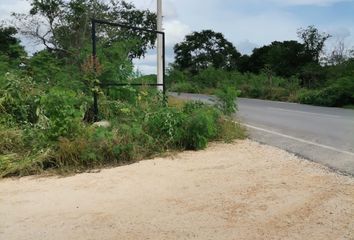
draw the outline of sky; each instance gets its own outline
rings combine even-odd
[[[354,0],[162,0],[164,17],[163,26],[166,33],[167,47],[167,62],[173,62],[173,46],[184,39],[185,35],[195,31],[209,29],[223,33],[226,38],[233,43],[242,54],[250,54],[254,48],[269,44],[273,41],[298,40],[296,32],[299,28],[314,25],[321,30],[333,35],[332,40],[326,45],[329,50],[339,39],[343,39],[348,47],[352,47],[354,43]],[[0,0],[0,21],[8,18],[11,12],[26,12],[30,8],[27,0]],[[156,50],[148,53],[144,60],[135,61],[140,71],[146,73],[156,73]],[[156,0],[130,0],[140,9],[150,9],[155,12],[156,6]]]

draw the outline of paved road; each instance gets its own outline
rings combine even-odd
[[[238,102],[239,111],[235,117],[239,119],[248,127],[251,139],[271,145],[276,146],[339,171],[349,174],[354,175],[354,111],[345,109],[320,107],[298,104],[248,99],[239,99]],[[194,94],[183,94],[178,97],[197,100],[210,101],[210,97],[204,95]]]

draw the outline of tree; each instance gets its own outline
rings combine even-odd
[[[175,65],[181,70],[187,70],[192,73],[195,74],[206,68],[211,67],[218,69],[224,69],[229,70],[236,69],[238,61],[241,55],[231,42],[227,41],[221,33],[217,33],[211,30],[204,30],[200,32],[195,32],[189,35],[187,35],[184,41],[175,45],[174,49],[175,55]]]
[[[137,10],[134,5],[121,0],[112,0],[108,2],[101,0],[73,0],[69,1],[57,0],[31,0],[31,9],[29,14],[14,14],[18,28],[20,33],[35,40],[39,44],[43,44],[48,51],[60,54],[66,56],[75,57],[79,55],[82,51],[91,42],[91,18],[95,18],[102,19],[113,22],[119,22],[125,24],[152,29],[156,29],[156,15],[148,10]],[[156,34],[141,32],[113,27],[106,26],[102,26],[97,29],[97,35],[102,44],[110,45],[117,41],[135,39],[135,47],[130,52],[131,58],[143,56],[149,48],[153,48],[156,40]]]
[[[268,62],[268,53],[270,49],[270,46],[268,45],[258,48],[255,48],[252,53],[249,59],[248,70],[249,72],[258,73],[256,74],[260,73],[263,68],[264,68],[266,64],[270,64]]]
[[[342,64],[352,57],[353,55],[353,49],[350,49],[345,43],[345,39],[343,38],[337,38],[337,39],[334,45],[327,55],[326,58],[326,63],[330,65],[335,65]]]
[[[279,76],[285,77],[289,77],[298,74],[301,68],[312,61],[310,57],[306,54],[304,45],[296,41],[287,41],[281,42],[275,41],[268,45],[264,46],[260,48],[256,48],[251,55],[248,60],[248,64],[243,64],[243,66],[248,67],[248,71],[256,73],[260,73],[263,69],[267,68],[271,68],[274,73]]]
[[[297,33],[298,33],[298,37],[303,41],[305,46],[305,50],[307,54],[312,57],[312,59],[315,63],[319,63],[320,61],[320,56],[323,52],[325,42],[332,36],[324,32],[320,34],[319,30],[314,26],[308,26],[306,29],[300,28]]]
[[[243,55],[239,58],[238,65],[238,70],[242,73],[250,72],[250,56],[248,55]]]
[[[299,76],[300,80],[301,80],[300,83],[302,87],[313,88],[317,88],[323,86],[327,78],[327,73],[325,69],[320,65],[316,63],[309,63],[301,69]]]
[[[13,27],[8,27],[0,26],[0,43],[1,41],[0,48],[0,54],[5,56],[9,58],[10,60],[14,60],[18,59],[22,56],[26,55],[24,48],[20,45],[20,41],[14,36],[17,34],[17,30]]]
[[[280,42],[275,41],[271,45],[268,53],[267,60],[274,72],[279,76],[285,77],[287,78],[298,74],[301,69],[309,63],[311,62],[311,58],[307,54],[305,50],[305,46],[297,41],[288,41]]]
[[[18,33],[14,27],[8,27],[0,26],[0,82],[3,77],[4,77],[3,73],[7,72],[12,68],[17,68],[20,64],[25,56],[27,55],[25,51],[23,46],[20,45],[20,41],[14,36]]]

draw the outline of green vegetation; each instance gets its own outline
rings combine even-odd
[[[101,95],[102,118],[110,121],[111,127],[99,127],[83,121],[85,113],[88,109],[85,95],[80,95],[70,90],[58,89],[52,89],[42,95],[37,105],[36,120],[32,120],[32,112],[25,101],[19,106],[19,111],[15,111],[5,102],[1,103],[2,115],[6,116],[1,124],[0,157],[0,176],[24,175],[37,173],[47,170],[55,170],[61,172],[83,171],[94,168],[117,165],[152,157],[158,154],[171,150],[197,150],[205,148],[209,141],[224,141],[229,142],[235,139],[245,137],[244,130],[225,115],[217,108],[197,102],[182,103],[178,106],[166,106],[160,94],[151,90],[145,89],[138,90],[128,87],[121,90],[117,88],[116,93],[124,92],[123,96],[130,95],[128,100]],[[16,101],[26,100],[21,91]],[[6,94],[5,89],[1,95]]]
[[[343,43],[326,56],[324,50],[325,43],[330,36],[321,32],[313,26],[298,31],[298,35],[302,43],[295,41],[274,42],[269,45],[254,49],[251,55],[238,56],[236,48],[219,34],[209,31],[196,32],[186,37],[185,41],[175,46],[175,63],[171,65],[168,78],[169,90],[177,92],[217,94],[220,89],[230,88],[234,91],[239,90],[240,97],[256,98],[272,100],[287,101],[324,106],[341,107],[354,104],[354,59],[350,52],[343,49]],[[218,35],[221,40],[216,41]]]
[[[215,94],[218,99],[214,107],[200,102],[182,102],[175,99],[167,99],[158,91],[147,86],[137,88],[129,87],[105,87],[115,83],[156,83],[156,75],[143,76],[134,71],[133,59],[143,57],[153,46],[157,36],[153,34],[101,26],[97,28],[97,58],[91,56],[90,18],[94,17],[152,29],[156,28],[156,15],[148,10],[139,10],[124,1],[78,0],[65,1],[59,0],[44,1],[32,0],[29,14],[15,14],[15,26],[0,26],[0,177],[34,174],[44,171],[73,172],[133,162],[169,151],[182,150],[197,150],[205,148],[210,141],[230,141],[245,137],[245,130],[231,119],[237,108],[235,100],[238,96],[305,103],[328,106],[352,106],[354,102],[354,59],[335,51],[323,64],[322,59],[324,42],[330,37],[313,27],[298,30],[303,43],[294,41],[276,42],[254,50],[251,56],[241,56],[232,43],[226,40],[222,34],[207,30],[187,36],[185,41],[175,46],[176,60],[167,73],[169,91]],[[16,36],[19,33],[43,44],[44,49],[29,57]],[[98,96],[99,114],[98,118],[107,122],[94,123],[93,96]]]
[[[91,169],[128,163],[155,156],[168,151],[188,150],[197,150],[205,148],[210,141],[229,141],[245,137],[245,130],[228,116],[236,111],[234,104],[237,95],[232,91],[221,91],[219,108],[196,102],[179,102],[172,98],[169,106],[160,92],[149,87],[134,88],[129,86],[105,88],[106,83],[149,83],[156,82],[156,76],[142,76],[133,70],[132,59],[143,55],[155,40],[157,36],[145,35],[138,36],[143,41],[137,41],[132,33],[118,29],[98,29],[99,43],[97,58],[92,57],[89,50],[90,40],[88,20],[92,15],[101,16],[113,21],[128,21],[132,24],[151,28],[155,25],[153,12],[136,10],[133,5],[120,1],[109,3],[88,0],[58,1],[44,1],[31,0],[32,8],[28,16],[16,15],[16,19],[29,28],[0,27],[0,119],[0,177],[35,174],[45,171],[53,171],[61,173],[85,171]],[[29,57],[16,37],[17,31],[41,40],[46,48]],[[99,96],[99,119],[107,122],[94,123],[93,110],[93,94]],[[31,32],[42,26],[34,20],[48,21],[51,32],[41,37],[39,32]],[[124,40],[115,38],[115,36],[124,36]]]

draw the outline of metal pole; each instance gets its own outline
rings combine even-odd
[[[94,71],[96,71],[96,57],[97,53],[96,46],[96,23],[94,19],[92,19],[92,54]],[[98,95],[96,91],[94,91],[93,96],[93,105],[94,119],[93,119],[95,122],[98,121],[98,116],[99,112],[98,107]]]
[[[157,80],[157,84],[161,84],[162,85],[164,81],[163,76],[163,51],[163,34],[157,34]],[[161,32],[162,30],[162,0],[157,0],[157,31]],[[158,90],[163,91],[163,88],[160,86],[158,86]]]
[[[166,65],[165,53],[166,49],[165,44],[165,33],[162,33],[163,40],[162,53],[162,63],[163,73],[162,77],[163,89],[163,93],[166,98],[166,80],[165,82],[166,78],[166,70],[165,63]]]

